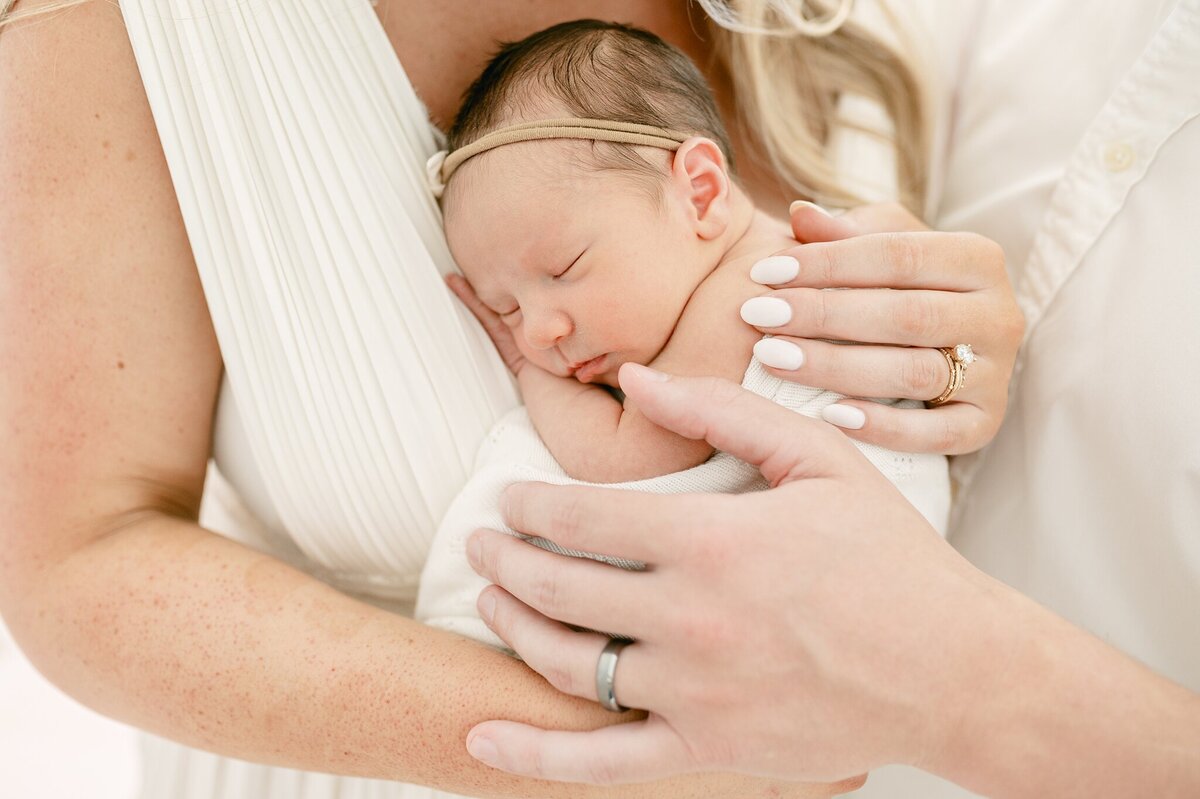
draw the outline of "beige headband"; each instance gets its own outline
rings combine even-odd
[[[532,121],[513,125],[489,133],[473,142],[452,152],[442,151],[431,157],[427,163],[429,183],[435,197],[441,197],[448,181],[456,169],[472,157],[500,146],[525,141],[547,139],[581,139],[650,146],[673,151],[691,135],[653,126],[607,120],[576,118],[565,118]]]

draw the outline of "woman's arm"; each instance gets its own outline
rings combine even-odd
[[[351,600],[308,576],[200,528],[196,523],[222,363],[168,173],[118,9],[96,2],[4,29],[0,36],[0,385],[0,610],[31,661],[66,692],[101,712],[186,743],[241,758],[308,769],[420,782],[480,796],[585,796],[593,793],[517,778],[500,778],[471,761],[461,743],[467,729],[480,719],[504,714],[563,729],[592,728],[623,720],[590,703],[561,696],[523,665],[482,647]],[[638,787],[628,795],[699,796],[758,792],[769,786],[732,777],[693,778],[666,785]]]
[[[595,761],[623,764],[606,776],[616,782],[715,766],[795,778],[830,778],[891,763],[913,764],[992,797],[1192,797],[1200,795],[1200,698],[977,570],[956,554],[839,433],[724,382],[671,377],[666,382],[626,365],[621,384],[655,421],[759,465],[774,489],[739,496],[622,494],[618,502],[609,489],[524,484],[508,489],[505,520],[515,529],[575,549],[613,553],[649,563],[645,572],[627,572],[560,556],[497,533],[477,533],[468,546],[479,573],[500,583],[480,597],[489,625],[536,669],[578,686],[594,666],[595,635],[574,631],[541,615],[597,629],[621,629],[637,639],[621,653],[616,690],[620,703],[651,710],[651,720],[597,733],[552,736],[509,722],[491,722],[472,731],[469,746],[497,768],[556,779],[591,780]]]

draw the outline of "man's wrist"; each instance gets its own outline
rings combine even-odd
[[[1005,585],[992,581],[978,607],[981,617],[959,663],[956,685],[945,696],[959,708],[947,712],[929,762],[916,764],[978,793],[999,797],[1055,797],[1200,796],[1200,696],[1168,680]]]
[[[918,710],[923,722],[911,740],[917,749],[903,762],[953,780],[980,757],[985,757],[989,731],[1003,714],[1003,706],[1012,689],[1026,637],[1022,630],[1027,623],[1026,614],[1039,608],[1011,589],[986,575],[977,572],[966,577],[959,590],[949,592],[945,600],[955,609],[942,627],[943,635],[948,637],[933,676],[928,698]]]

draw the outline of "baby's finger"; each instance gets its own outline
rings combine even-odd
[[[453,292],[476,317],[485,328],[489,328],[493,326],[503,326],[503,322],[498,315],[484,304],[478,297],[469,282],[464,277],[454,274],[446,276],[446,281]]]
[[[936,408],[897,408],[861,400],[844,399],[822,410],[822,419],[841,427],[848,437],[901,452],[918,452],[951,455],[968,453],[980,449],[995,433],[992,417],[971,403],[955,402]]]

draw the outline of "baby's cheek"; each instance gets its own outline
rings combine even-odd
[[[527,360],[545,371],[560,376],[567,376],[568,372],[561,358],[557,356],[554,350],[541,350],[531,347],[524,339],[520,330],[514,330],[517,345],[522,354]]]

